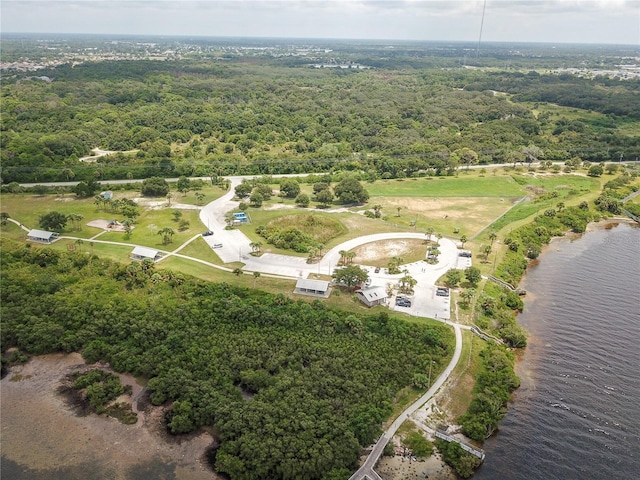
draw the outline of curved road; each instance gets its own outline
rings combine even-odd
[[[202,237],[211,248],[216,244],[223,244],[214,250],[224,263],[239,261],[245,264],[245,270],[251,272],[257,271],[272,276],[282,276],[292,278],[305,278],[312,273],[321,273],[329,275],[338,264],[341,250],[350,250],[358,246],[375,241],[398,239],[426,239],[425,233],[397,232],[368,235],[349,240],[329,250],[318,264],[307,264],[306,258],[267,253],[257,257],[251,256],[251,240],[237,229],[226,230],[225,214],[237,207],[239,202],[234,200],[235,188],[245,177],[227,177],[232,182],[229,191],[222,196],[206,205],[200,211],[200,219],[207,228],[215,232],[213,236]],[[442,238],[439,242],[440,255],[435,266],[421,261],[403,266],[417,282],[411,307],[397,307],[391,303],[390,308],[415,316],[432,318],[453,326],[456,340],[454,355],[442,374],[436,379],[427,392],[401,413],[377,441],[365,463],[351,476],[349,480],[383,480],[373,469],[387,443],[394,435],[402,423],[420,407],[433,401],[433,396],[448,378],[459,360],[462,348],[462,330],[471,327],[450,322],[450,297],[435,296],[435,281],[452,268],[463,269],[471,265],[471,259],[458,257],[458,248],[452,240]],[[375,273],[373,268],[368,268],[372,285],[384,286],[388,283],[396,283],[404,274],[391,275],[381,272]],[[226,270],[230,269],[177,253],[199,236],[195,236],[171,252],[164,252],[169,256],[173,255]],[[135,245],[117,242],[102,241],[95,238],[90,241],[131,246]],[[72,185],[78,182],[59,182]]]
[[[452,372],[460,358],[462,349],[462,340],[461,325],[453,324],[456,338],[456,345],[453,357],[445,369],[432,385],[427,392],[401,413],[381,436],[375,444],[370,454],[362,466],[351,476],[349,480],[362,480],[366,479],[375,480],[382,480],[380,476],[374,471],[374,467],[381,455],[385,447],[395,434],[404,421],[408,419],[413,413],[425,404],[428,408],[433,401],[433,397]]]

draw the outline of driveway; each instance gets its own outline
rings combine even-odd
[[[258,257],[251,256],[251,240],[238,229],[226,230],[225,214],[238,207],[239,202],[234,200],[235,188],[242,181],[242,177],[229,177],[231,184],[229,191],[222,196],[203,207],[200,212],[200,219],[207,229],[212,230],[215,234],[203,238],[212,249],[214,244],[223,244],[214,250],[224,263],[239,262],[244,263],[244,270],[284,276],[292,278],[306,278],[312,274],[331,275],[337,267],[341,257],[339,252],[351,250],[359,246],[376,241],[400,239],[426,239],[425,234],[414,232],[392,232],[368,235],[349,240],[330,249],[317,264],[308,264],[305,257],[266,253]],[[466,268],[471,261],[458,256],[457,245],[451,240],[442,237],[439,242],[440,253],[437,264],[433,265],[420,261],[402,266],[417,282],[411,307],[399,307],[391,300],[389,308],[415,316],[435,318],[445,320],[450,319],[450,297],[436,296],[434,286],[437,280],[451,268]],[[404,274],[390,275],[381,271],[375,274],[373,266],[361,265],[369,271],[372,286],[381,286],[385,288],[390,283],[395,285]]]

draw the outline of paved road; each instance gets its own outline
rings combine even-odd
[[[397,232],[369,235],[347,241],[329,250],[318,264],[307,264],[305,258],[284,255],[266,254],[256,257],[250,255],[251,249],[249,238],[237,229],[226,230],[225,214],[237,207],[239,202],[234,200],[235,188],[244,177],[228,177],[232,184],[227,193],[203,207],[200,212],[200,219],[207,229],[215,232],[213,236],[202,237],[211,248],[216,244],[222,244],[221,248],[214,249],[224,263],[239,261],[245,264],[244,270],[250,272],[257,271],[272,276],[282,276],[292,278],[305,278],[312,273],[330,274],[337,265],[342,250],[350,250],[364,244],[377,241],[399,239],[426,239],[425,234],[414,232]],[[422,261],[402,266],[417,282],[411,308],[391,306],[393,309],[416,316],[434,318],[448,324],[450,313],[450,297],[435,296],[435,281],[452,268],[463,269],[470,265],[470,259],[459,257],[457,246],[453,241],[444,238],[439,240],[441,253],[437,265],[429,265]],[[373,469],[379,459],[384,448],[403,422],[420,407],[433,401],[432,397],[447,379],[457,364],[462,348],[462,329],[470,327],[451,323],[455,331],[456,345],[454,354],[449,364],[425,394],[400,414],[378,440],[366,461],[349,480],[383,480]],[[369,269],[372,285],[385,286],[389,283],[396,283],[404,274],[388,275],[383,272],[375,273],[373,267],[364,267]],[[167,256],[173,255],[225,270],[230,269],[177,253],[199,236],[195,236],[171,252],[162,252]],[[133,246],[127,243],[96,240],[94,242]],[[61,182],[57,185],[70,185],[78,182]]]
[[[215,244],[222,244],[221,248],[213,249],[224,263],[239,262],[244,264],[243,270],[247,272],[258,272],[294,278],[305,278],[314,273],[330,275],[338,265],[340,258],[339,252],[343,250],[351,250],[361,245],[382,240],[407,239],[417,239],[426,240],[425,234],[414,232],[394,232],[368,235],[349,240],[330,249],[317,264],[308,264],[306,258],[285,255],[266,253],[258,257],[251,255],[251,240],[238,229],[226,230],[225,215],[231,210],[236,209],[239,203],[235,198],[234,188],[242,181],[242,177],[230,177],[231,187],[227,193],[203,207],[200,212],[200,219],[207,228],[214,231],[214,235],[202,238],[212,249]],[[437,265],[430,265],[422,261],[404,265],[412,277],[417,280],[416,291],[411,307],[397,307],[392,304],[391,308],[411,315],[446,320],[450,318],[450,310],[449,297],[440,297],[435,295],[435,281],[451,268],[465,268],[470,265],[470,260],[458,256],[457,245],[451,240],[443,238],[440,242],[440,253]],[[382,271],[375,273],[373,266],[363,266],[368,270],[372,285],[385,286],[389,283],[396,284],[404,274],[390,275]]]
[[[451,373],[460,359],[462,348],[462,339],[461,326],[457,324],[453,324],[456,338],[456,345],[453,357],[445,369],[432,385],[429,390],[399,415],[378,440],[374,446],[370,454],[363,465],[351,476],[349,480],[380,479],[379,475],[374,471],[374,466],[378,461],[387,443],[390,441],[404,421],[408,419],[416,410],[426,404],[427,409],[433,401],[433,397],[437,391],[444,383]]]

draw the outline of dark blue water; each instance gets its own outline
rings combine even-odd
[[[502,479],[544,480],[555,479],[570,480],[605,479],[609,480],[640,479],[640,229],[627,225],[619,225],[609,230],[597,230],[572,241],[567,239],[553,242],[538,264],[529,271],[522,285],[528,292],[524,313],[518,319],[530,333],[529,344],[517,369],[523,385],[517,392],[497,435],[485,443],[487,457],[475,480]]]

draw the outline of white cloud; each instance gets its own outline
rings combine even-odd
[[[485,0],[195,0],[109,0],[2,0],[1,27],[4,32],[113,33],[182,35],[359,38],[474,41],[478,35]],[[483,36],[486,41],[539,42],[640,43],[640,0],[487,0]]]

